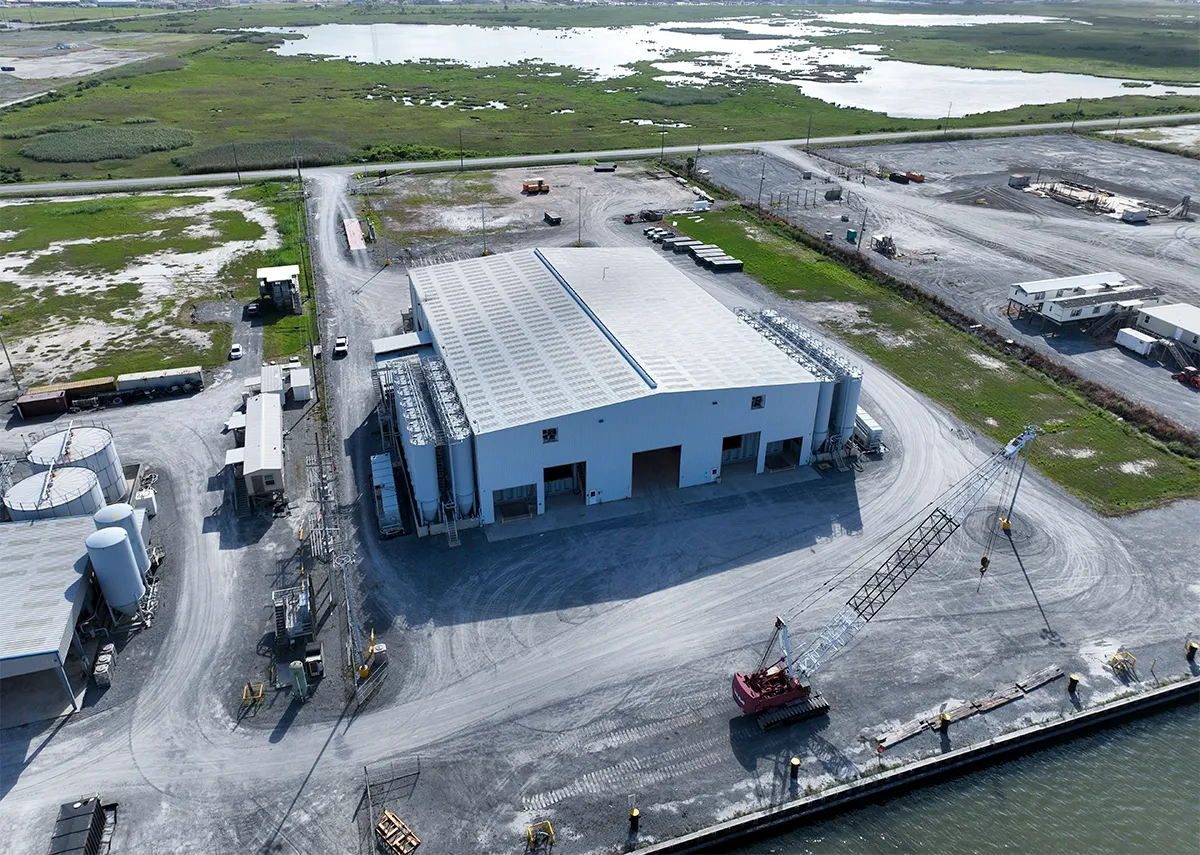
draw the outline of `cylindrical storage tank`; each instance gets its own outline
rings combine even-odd
[[[469,435],[464,439],[450,445],[450,460],[456,511],[461,515],[466,516],[472,514],[475,508],[475,481],[473,461],[473,435]]]
[[[81,426],[61,430],[42,438],[29,449],[28,461],[35,471],[43,471],[53,466],[78,466],[96,473],[107,502],[119,502],[123,500],[127,491],[122,465],[114,444],[112,434],[108,429],[98,426]]]
[[[126,529],[118,527],[107,527],[94,532],[86,538],[85,544],[92,566],[104,596],[111,608],[125,614],[137,614],[140,600],[145,592],[145,586]]]
[[[843,380],[844,392],[844,397],[836,418],[838,434],[845,440],[850,439],[853,434],[862,382],[861,376],[857,377],[847,377]]]
[[[13,486],[4,497],[4,502],[13,521],[91,515],[105,506],[104,496],[95,473],[79,467],[61,467],[49,472],[39,472],[24,479]]]
[[[423,524],[436,521],[440,503],[440,493],[437,470],[436,447],[433,443],[418,445],[412,444],[407,435],[403,435],[404,452],[414,500]]]
[[[116,503],[101,509],[92,516],[97,529],[103,529],[107,527],[118,527],[124,529],[128,535],[139,572],[144,576],[150,568],[150,562],[143,535],[137,523],[133,506],[123,503]]]
[[[811,446],[814,452],[820,450],[828,438],[830,421],[835,388],[835,382],[831,379],[820,382]]]

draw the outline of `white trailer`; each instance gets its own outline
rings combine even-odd
[[[882,436],[882,427],[860,406],[856,411],[854,431],[854,439],[867,452],[878,452],[883,449]]]
[[[1132,328],[1123,328],[1117,332],[1116,341],[1117,345],[1144,357],[1148,355],[1158,341],[1157,337]]]

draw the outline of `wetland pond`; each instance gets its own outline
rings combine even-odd
[[[897,26],[962,26],[1001,23],[1037,24],[1062,20],[1043,16],[883,15],[856,13],[809,19],[741,17],[702,23],[666,23],[636,26],[540,29],[525,27],[482,27],[474,25],[342,24],[259,29],[292,37],[273,50],[281,56],[309,56],[371,64],[438,62],[478,68],[501,68],[528,62],[531,75],[555,73],[538,66],[576,68],[596,81],[621,79],[633,73],[632,63],[652,62],[658,80],[679,85],[734,87],[753,81],[795,86],[804,94],[836,105],[877,111],[898,118],[934,119],[1010,109],[1026,104],[1046,104],[1131,94],[1164,95],[1187,87],[1066,73],[1033,73],[930,65],[887,59],[870,43],[835,50],[811,44],[814,38],[855,32],[854,25],[885,23]],[[670,58],[686,52],[687,59]]]

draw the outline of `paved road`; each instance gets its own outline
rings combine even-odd
[[[472,168],[512,167],[521,165],[567,163],[587,159],[606,160],[643,158],[662,153],[687,155],[695,150],[692,146],[670,146],[663,148],[644,148],[550,154],[542,154],[430,161],[329,166],[305,170],[310,177],[313,173],[350,175],[364,168],[393,172],[406,170],[445,171],[459,168],[460,164]],[[0,187],[0,195],[18,196],[68,192],[133,190],[154,187],[185,186],[203,183],[225,184],[239,181],[239,174],[232,172],[204,175],[181,175],[110,180],[48,182]],[[1164,121],[1200,120],[1200,112],[1163,116],[998,126],[993,127],[952,129],[954,133],[985,135],[1061,130],[1102,128],[1160,123]],[[939,136],[934,132],[895,132],[812,138],[808,144],[848,144],[919,139]],[[806,139],[794,139],[722,143],[704,146],[703,152],[805,145]],[[241,172],[240,181],[253,181],[291,176],[293,169]]]

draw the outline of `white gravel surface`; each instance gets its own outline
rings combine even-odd
[[[761,735],[729,699],[730,674],[756,663],[773,621],[921,508],[992,449],[944,412],[866,361],[865,393],[888,433],[889,454],[858,473],[825,473],[818,480],[725,497],[493,544],[472,530],[452,552],[440,538],[376,541],[365,502],[366,452],[378,447],[369,374],[369,338],[394,331],[407,296],[402,269],[392,268],[364,285],[375,269],[343,252],[339,221],[355,213],[338,175],[322,174],[309,184],[324,336],[350,335],[351,356],[330,365],[331,413],[343,443],[341,501],[361,531],[354,597],[391,652],[393,672],[378,700],[356,717],[280,720],[274,729],[235,727],[229,706],[233,685],[218,675],[239,627],[262,607],[237,599],[245,577],[263,567],[241,530],[221,510],[216,475],[227,441],[218,434],[241,384],[230,376],[188,400],[166,400],[111,413],[123,449],[170,472],[179,514],[171,566],[180,583],[169,625],[140,692],[122,705],[65,723],[4,731],[0,757],[0,838],[13,853],[44,850],[59,802],[96,790],[123,805],[114,852],[363,852],[362,766],[378,760],[421,761],[421,774],[386,803],[418,830],[424,852],[488,852],[520,849],[526,820],[547,815],[573,852],[609,852],[624,845],[629,794],[643,808],[643,841],[660,839],[787,796],[786,759],[799,754],[807,783],[846,777],[874,760],[858,733],[954,697],[973,696],[1051,663],[1083,672],[1088,701],[1124,688],[1094,662],[1119,642],[1159,658],[1158,675],[1184,671],[1180,640],[1194,626],[1200,592],[1190,588],[1195,540],[1183,524],[1200,512],[1195,501],[1121,520],[1101,520],[1034,473],[1027,474],[1012,546],[1001,544],[979,593],[975,569],[994,506],[972,518],[957,538],[817,680],[835,708],[827,720]],[[589,194],[588,242],[639,244],[640,229],[619,224],[632,192],[650,199],[666,190],[613,183]],[[1055,685],[953,731],[953,740],[987,738],[1021,715],[1066,708],[1066,696]],[[704,274],[688,262],[685,268],[725,304],[782,306],[745,276]],[[839,589],[793,618],[794,635],[807,637],[850,593]],[[0,448],[19,448],[22,425],[10,421]],[[917,737],[896,754],[928,749]]]

